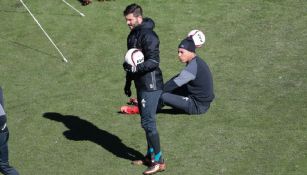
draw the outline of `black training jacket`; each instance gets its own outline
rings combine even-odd
[[[127,46],[128,50],[132,48],[136,48],[141,50],[144,55],[144,62],[137,65],[137,73],[127,73],[126,79],[126,83],[130,83],[133,79],[137,90],[145,91],[149,91],[162,90],[163,88],[163,82],[162,73],[159,67],[160,60],[159,53],[159,39],[157,35],[153,30],[155,26],[154,21],[149,18],[144,18],[142,24],[141,24],[133,29],[128,36],[127,41]]]

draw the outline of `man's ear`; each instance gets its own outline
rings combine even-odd
[[[143,20],[143,17],[142,16],[138,16],[137,19],[139,24],[141,24]]]

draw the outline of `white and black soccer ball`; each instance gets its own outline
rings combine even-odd
[[[200,48],[205,42],[205,36],[203,32],[199,30],[195,29],[193,30],[192,30],[188,33],[188,37],[192,37],[192,38],[194,42],[196,47]]]
[[[130,49],[129,49],[126,54],[125,57],[125,62],[131,65],[132,66],[137,66],[139,64],[144,62],[144,56],[142,52],[138,49],[134,48]]]

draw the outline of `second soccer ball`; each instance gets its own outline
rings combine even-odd
[[[195,44],[195,46],[199,48],[200,47],[205,43],[205,36],[203,32],[199,30],[195,29],[193,30],[192,30],[188,33],[188,37],[192,37],[193,40]]]

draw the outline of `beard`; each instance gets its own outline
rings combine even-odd
[[[132,30],[140,24],[137,20],[134,24],[128,25],[128,27]]]

